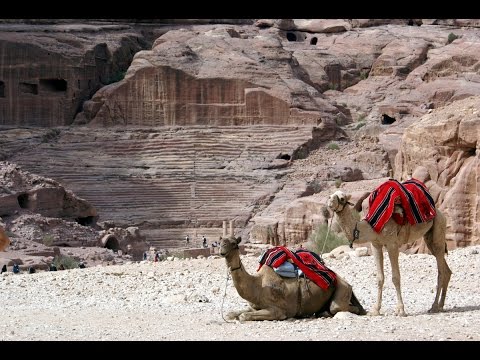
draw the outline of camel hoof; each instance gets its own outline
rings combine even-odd
[[[432,308],[428,310],[428,313],[437,313],[442,311],[444,310],[436,306],[432,306]]]
[[[396,316],[400,316],[404,317],[408,315],[405,312],[403,307],[400,307],[396,309],[394,313]]]
[[[324,311],[318,315],[318,317],[323,318],[332,318],[333,316],[330,312],[326,311]]]
[[[238,319],[241,323],[242,322],[248,321],[249,319],[247,314],[244,313],[242,314],[238,317]]]
[[[235,312],[230,312],[225,315],[225,316],[227,320],[237,320],[238,318],[238,314]]]
[[[349,311],[357,315],[362,316],[367,315],[367,311],[363,309],[356,308],[354,311]]]
[[[367,315],[370,316],[379,316],[380,314],[381,313],[377,310],[372,310],[368,312]]]

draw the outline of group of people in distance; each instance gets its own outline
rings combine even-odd
[[[204,234],[202,237],[202,247],[204,248],[208,248],[207,238]],[[188,234],[185,236],[185,240],[187,247],[190,243],[190,238]],[[212,248],[219,246],[219,242],[218,244],[217,241],[214,241],[212,244]]]
[[[21,272],[20,266],[16,263],[14,263],[12,267],[12,272],[15,274],[20,274]],[[57,267],[55,264],[51,263],[47,265],[49,266],[48,267],[47,271],[57,271]],[[36,273],[36,269],[34,266],[30,266],[29,268],[28,266],[27,273],[32,274]],[[7,272],[7,266],[5,263],[1,269],[1,273]],[[84,268],[86,267],[84,263],[83,262],[79,262],[78,264],[78,268]],[[64,264],[60,264],[59,269],[60,270],[65,270]]]

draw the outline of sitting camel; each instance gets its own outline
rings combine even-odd
[[[244,299],[248,301],[251,308],[243,311],[231,312],[226,316],[230,319],[237,319],[241,321],[262,320],[282,320],[294,317],[305,317],[328,310],[332,316],[340,311],[347,311],[364,316],[366,312],[355,296],[350,285],[336,273],[337,286],[330,286],[326,291],[305,277],[294,278],[281,277],[269,266],[263,266],[255,276],[248,273],[241,262],[239,249],[240,237],[236,238],[232,235],[221,239],[219,254],[225,258],[227,266],[232,276],[234,285],[239,295]]]
[[[6,251],[7,247],[9,246],[11,242],[4,229],[1,225],[0,227],[0,251]]]
[[[360,242],[371,242],[377,270],[377,301],[369,315],[379,315],[382,301],[382,293],[384,282],[383,255],[383,246],[387,248],[392,270],[392,281],[396,290],[397,299],[396,314],[402,316],[406,316],[401,293],[399,264],[398,260],[399,254],[399,247],[404,244],[413,242],[423,236],[425,242],[429,250],[436,258],[438,274],[437,279],[437,288],[434,302],[429,312],[433,313],[443,310],[448,285],[452,273],[445,259],[447,251],[446,242],[446,217],[437,209],[433,220],[412,225],[408,222],[404,225],[399,225],[392,217],[388,220],[381,231],[377,233],[365,219],[360,220],[360,214],[349,201],[351,197],[338,190],[328,198],[328,206],[333,212],[340,227],[345,234],[351,245],[356,239]]]

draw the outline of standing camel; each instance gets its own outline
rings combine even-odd
[[[404,244],[413,242],[423,236],[425,242],[429,250],[436,257],[438,275],[435,299],[431,308],[428,312],[435,313],[443,310],[448,285],[452,273],[445,259],[447,251],[446,242],[446,218],[437,208],[435,216],[432,220],[412,225],[408,222],[401,226],[391,217],[386,223],[378,234],[365,219],[361,220],[358,212],[349,201],[351,195],[346,195],[340,190],[329,196],[328,205],[333,212],[340,227],[351,244],[356,240],[360,242],[371,242],[377,270],[377,301],[369,315],[379,315],[382,302],[382,292],[384,283],[383,254],[383,247],[386,246],[392,269],[392,281],[396,289],[397,301],[395,315],[406,316],[401,293],[399,264],[398,260],[399,254],[399,247]]]
[[[226,264],[232,277],[234,285],[239,295],[244,299],[248,301],[251,308],[243,311],[231,312],[226,316],[230,319],[237,319],[241,321],[262,320],[283,320],[288,318],[308,316],[328,310],[333,315],[340,311],[347,311],[364,316],[366,312],[355,296],[350,284],[336,274],[336,286],[332,285],[328,289],[324,290],[306,277],[292,278],[281,277],[269,266],[264,266],[254,275],[249,274],[241,262],[239,249],[240,237],[236,238],[232,235],[228,237],[223,237],[220,242],[219,254],[226,259]]]
[[[10,244],[11,242],[4,229],[1,225],[0,227],[0,251],[6,251],[6,249]]]

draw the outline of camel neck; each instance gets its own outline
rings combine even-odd
[[[238,250],[233,250],[226,258],[227,266],[230,271],[231,272],[235,270],[240,270],[242,267],[239,250],[237,249]]]
[[[245,269],[241,261],[240,256],[239,250],[234,250],[230,255],[226,257],[227,267],[228,267],[233,280],[234,285],[239,295],[244,299],[248,301],[258,301],[255,297],[258,291],[253,291],[253,288],[258,287],[257,281],[259,278],[255,276],[250,275]]]
[[[232,272],[238,270],[242,268],[242,265],[241,262],[239,266],[234,268],[230,268],[230,272]]]
[[[357,215],[356,211],[349,206],[345,206],[342,211],[336,212],[335,213],[337,217],[339,226],[340,226],[349,241],[353,243],[353,231],[357,222]]]

